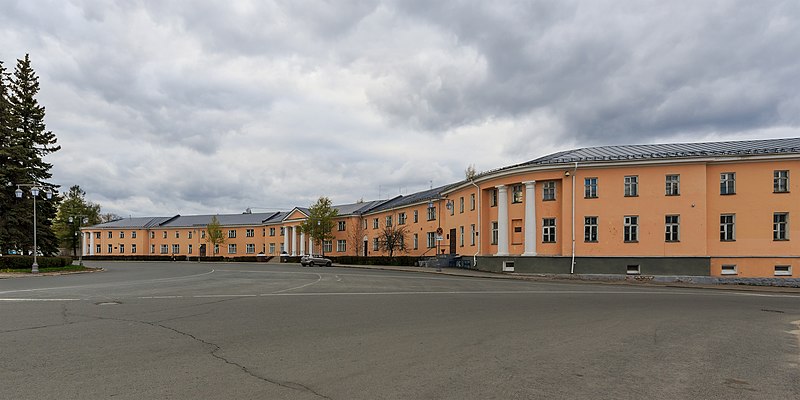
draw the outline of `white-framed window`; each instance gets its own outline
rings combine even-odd
[[[404,225],[406,222],[406,213],[404,212],[402,212],[398,214],[398,225]]]
[[[735,172],[728,172],[726,173],[720,173],[720,195],[728,195],[735,194]]]
[[[665,215],[665,242],[678,242],[680,239],[679,231],[680,229],[680,215]]]
[[[101,246],[102,245],[98,244],[96,246],[96,253],[100,254],[101,252]]]
[[[204,230],[200,231],[201,237],[201,239],[205,239],[206,237],[206,232],[207,231]]]
[[[588,177],[584,179],[584,198],[598,198],[598,177]]]
[[[100,232],[96,232],[95,235],[96,239],[100,239],[101,238],[101,234]],[[153,238],[153,232],[151,232],[151,238]]]
[[[179,254],[180,252],[180,245],[178,244],[173,244],[172,247],[172,254]]]
[[[246,237],[254,237],[254,229],[246,229]]]
[[[192,244],[188,244],[187,248],[187,252],[188,254],[192,254],[193,252],[193,248]]]
[[[218,254],[220,253],[220,249],[219,244],[215,244],[214,247],[214,254]]]
[[[262,237],[266,237],[266,228],[262,228]]]
[[[471,194],[470,195],[470,211],[475,210],[476,204],[476,197],[474,193],[473,193]]]
[[[493,245],[497,245],[498,243],[498,222],[496,221],[492,221],[491,224],[491,244]]]
[[[137,239],[137,231],[131,231],[131,238],[135,239],[136,237]]]
[[[463,196],[462,195],[459,199],[459,213],[463,213],[464,212],[465,204],[465,200]]]
[[[175,237],[176,239],[180,238],[180,232],[178,231],[175,232]]]
[[[418,242],[419,240],[418,235],[419,234],[415,233],[413,235],[413,249],[416,250],[418,249]]]
[[[228,254],[236,254],[237,252],[237,245],[235,244],[228,244]]]
[[[543,201],[552,201],[556,198],[555,194],[556,190],[556,181],[547,181],[542,184],[543,192]]]
[[[460,240],[460,247],[464,247],[464,245],[465,239],[464,241],[465,230],[464,226],[460,226],[459,230],[460,236],[459,234]]]
[[[721,268],[721,274],[724,275],[734,275],[738,274],[736,265],[722,265]]]
[[[113,252],[113,246],[112,244],[108,244],[107,246],[108,250],[108,254],[112,254]]]
[[[122,239],[125,237],[125,233],[124,231],[120,231],[119,234],[119,238]]]
[[[119,246],[119,252],[120,254],[124,254],[125,253],[125,249],[124,244],[120,243]]]
[[[270,243],[269,246],[269,254],[275,254],[275,243]]]
[[[789,192],[789,170],[774,170],[774,193],[784,193]]]
[[[436,244],[436,237],[435,232],[427,232],[427,246],[430,250],[430,248],[434,248]]]
[[[631,275],[637,275],[641,274],[641,270],[640,265],[627,265],[626,270],[626,274]]]
[[[498,200],[498,191],[497,188],[489,190],[490,207],[494,207],[497,206]]]
[[[131,253],[133,254],[137,253],[137,245],[135,244],[131,244]]]
[[[475,244],[476,228],[475,224],[471,224],[470,228],[471,240],[471,246],[474,246]]]
[[[193,233],[192,231],[188,231],[187,235],[188,239],[192,239],[193,237]]]
[[[624,197],[633,197],[638,196],[638,176],[624,176]]]
[[[413,222],[416,223],[418,222],[418,210],[414,210],[413,213]]]
[[[388,216],[386,216],[385,219],[386,227],[391,227],[392,225],[392,216],[390,215]]]
[[[275,227],[270,227],[269,230],[269,236],[274,237],[276,233],[276,231]]]
[[[280,231],[279,235],[281,236],[285,236],[286,228],[287,227],[280,227]]]
[[[160,247],[160,254],[169,254],[169,246],[166,244],[161,244]]]
[[[427,219],[428,221],[435,220],[436,218],[436,208],[434,207],[428,207],[427,210]]]
[[[236,230],[228,230],[228,238],[236,238]]]
[[[333,252],[332,251],[332,240],[324,240],[323,243],[323,251],[327,253]]]
[[[362,225],[363,229],[367,229],[368,225],[367,219],[365,218],[363,218],[362,221]]]
[[[542,243],[556,243],[556,218],[543,218],[542,223]]]
[[[598,216],[585,216],[584,219],[584,242],[598,242]]]
[[[346,221],[338,221],[337,223],[337,227],[338,231],[345,231],[346,229]]]
[[[154,239],[155,237],[155,232],[151,231],[150,232],[150,239]],[[97,234],[99,235],[99,233]],[[99,238],[99,236],[97,237]]]
[[[523,200],[523,185],[519,184],[512,186],[512,203],[521,203]]]
[[[373,241],[373,251],[379,251],[379,240],[378,238],[374,238]]]
[[[167,231],[163,231],[163,239],[167,239],[168,235]]]
[[[113,233],[114,232],[110,231],[108,233],[108,239],[112,239],[113,237]]]
[[[781,241],[788,240],[788,224],[789,214],[785,212],[778,212],[773,214],[773,240],[777,241]]]
[[[670,196],[676,196],[680,195],[680,175],[676,174],[670,174],[665,176],[665,195]]]
[[[246,244],[246,254],[254,254],[255,252],[255,244],[251,243],[247,243],[249,244]]]
[[[774,276],[791,276],[792,272],[791,265],[775,265],[774,268]]]
[[[150,254],[155,254],[156,249],[156,245],[155,244],[151,244],[150,247]],[[98,245],[98,249],[99,251],[99,247]]]
[[[346,252],[346,240],[337,240],[337,252]]]
[[[624,238],[624,242],[638,242],[638,233],[639,229],[638,220],[638,216],[624,216],[624,232],[623,230]]]
[[[378,229],[379,227],[379,220],[378,218],[374,218],[373,221],[373,229]]]
[[[735,241],[735,214],[721,214],[720,217],[720,241]]]

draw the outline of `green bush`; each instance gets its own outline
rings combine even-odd
[[[20,270],[31,269],[33,262],[33,256],[13,255],[5,255],[0,257],[0,269],[11,269]],[[65,256],[67,257],[37,257],[37,263],[40,268],[62,268],[72,264],[72,257]]]
[[[360,257],[354,256],[339,256],[337,257],[329,257],[334,262],[340,264],[363,265],[376,265],[399,266],[415,266],[417,261],[425,257],[405,256],[398,256],[394,257],[380,256]]]

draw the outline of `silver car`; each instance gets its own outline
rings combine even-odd
[[[301,266],[307,266],[312,267],[316,265],[329,267],[333,264],[331,260],[320,255],[303,255],[300,260]]]

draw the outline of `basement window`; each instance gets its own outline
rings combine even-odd
[[[638,275],[641,273],[640,269],[640,265],[627,265],[626,273],[629,275]]]
[[[514,261],[503,261],[502,271],[505,272],[514,272],[515,270],[515,265]]]
[[[737,266],[735,265],[722,265],[721,268],[721,274],[724,275],[736,275],[737,273]]]
[[[790,276],[792,275],[791,266],[789,265],[776,265],[774,268],[774,275],[777,276]]]

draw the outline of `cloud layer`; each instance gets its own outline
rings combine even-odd
[[[106,210],[123,215],[161,215],[243,211],[246,207],[271,209],[310,205],[321,194],[339,203],[408,193],[461,179],[467,164],[485,170],[531,159],[553,151],[589,145],[799,136],[800,3],[792,1],[566,1],[492,2],[470,1],[313,1],[153,1],[111,2],[65,1],[7,1],[0,16],[0,59],[12,68],[15,59],[29,52],[42,84],[40,100],[47,108],[47,127],[55,132],[63,149],[50,157],[56,182],[64,186],[78,184]]]

